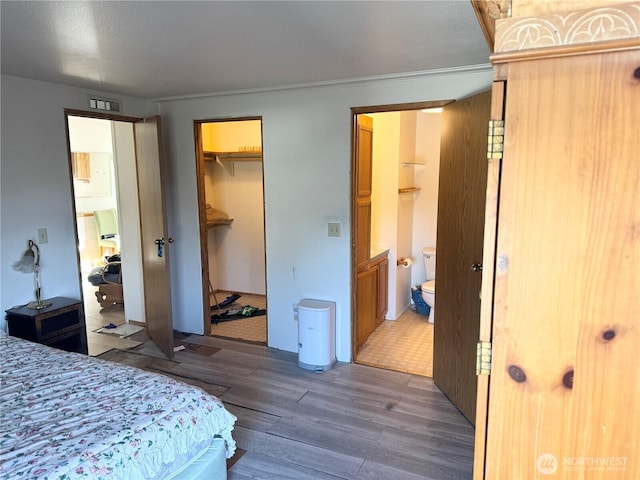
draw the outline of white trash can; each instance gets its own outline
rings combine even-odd
[[[336,360],[335,349],[335,302],[304,299],[297,305],[298,319],[298,367],[319,372],[323,372],[330,369]]]

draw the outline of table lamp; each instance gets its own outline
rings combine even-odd
[[[31,240],[28,240],[28,247],[23,254],[20,260],[19,260],[13,264],[13,269],[25,273],[34,273],[35,283],[35,300],[26,305],[27,308],[37,310],[43,309],[51,305],[51,302],[43,302],[41,298],[40,267],[40,251],[38,245]]]

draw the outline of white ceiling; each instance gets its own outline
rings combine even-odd
[[[35,2],[3,0],[0,5],[1,27],[1,72],[5,74],[147,98],[154,98],[270,88],[404,74],[457,67],[489,64],[489,51],[469,0],[429,1],[130,1]]]

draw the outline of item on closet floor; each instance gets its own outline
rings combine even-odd
[[[234,293],[226,297],[223,301],[219,303],[219,307],[225,307],[231,304],[240,298],[241,298],[241,295],[237,294]]]
[[[266,309],[261,309],[249,305],[239,308],[241,309],[228,310],[222,313],[218,314],[211,315],[211,322],[215,324],[222,322],[253,317],[264,315],[266,314]]]

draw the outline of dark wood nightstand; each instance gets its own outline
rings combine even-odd
[[[17,307],[6,310],[6,318],[9,334],[18,337],[64,350],[88,354],[86,330],[83,305],[80,300],[62,297],[56,297],[45,300],[52,303],[49,307],[39,310],[30,309],[25,306]]]

